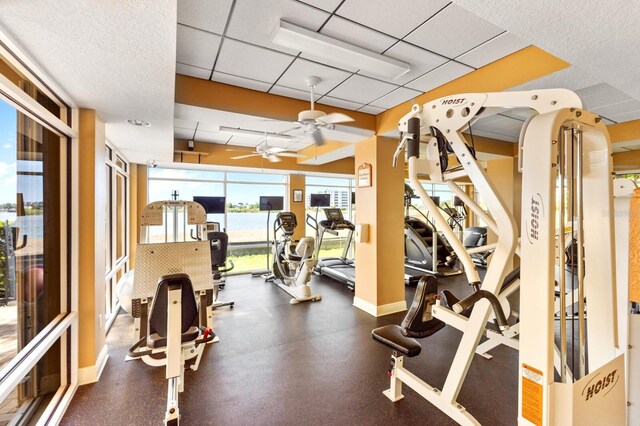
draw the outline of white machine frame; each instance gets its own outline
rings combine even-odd
[[[501,283],[514,256],[519,250],[516,222],[485,172],[477,162],[462,133],[476,118],[510,108],[531,108],[538,114],[525,124],[521,133],[522,150],[544,151],[544,155],[520,152],[520,161],[526,161],[523,179],[523,200],[527,200],[534,185],[544,181],[547,186],[537,189],[548,199],[555,196],[555,180],[550,179],[557,171],[550,148],[556,144],[560,130],[568,122],[579,120],[580,126],[592,128],[605,137],[600,140],[607,142],[606,129],[598,117],[580,109],[581,101],[573,92],[561,89],[518,92],[464,94],[445,97],[421,105],[414,105],[410,113],[400,119],[399,129],[403,137],[394,156],[394,164],[408,142],[415,141],[425,134],[433,133],[423,139],[427,147],[425,160],[417,158],[416,152],[408,152],[409,177],[413,186],[461,261],[469,283],[477,283],[480,289],[499,297]],[[550,425],[549,412],[558,413],[561,400],[567,403],[568,395],[548,392],[554,385],[554,359],[562,372],[568,369],[554,342],[554,317],[559,308],[562,318],[566,312],[554,302],[554,254],[553,245],[533,253],[528,245],[522,255],[521,311],[519,344],[521,364],[538,365],[544,359],[543,372],[539,385],[542,390],[539,402],[540,424]],[[442,390],[434,388],[403,367],[403,357],[394,352],[392,359],[391,386],[384,394],[394,402],[402,398],[402,383],[406,384],[458,423],[470,425],[480,424],[456,399],[493,308],[486,298],[476,302],[469,319],[459,314],[464,306],[454,305],[455,312],[443,306],[438,299],[432,310],[433,316],[462,331],[463,335]],[[446,181],[450,187],[498,236],[493,257],[482,282],[469,254],[438,212],[437,208],[419,182],[418,175],[428,175],[432,181]],[[615,320],[610,313],[615,311],[615,302],[610,296],[616,292],[613,269],[604,267],[603,281],[609,284],[608,289],[592,295],[606,299],[590,305],[590,319],[602,319],[604,326],[596,327],[590,338],[595,343],[604,340],[607,348],[588,353],[593,375],[597,367],[620,361],[615,356],[614,341],[603,336],[602,330],[612,331]],[[441,170],[438,143],[434,131],[446,137],[462,168],[449,172]],[[468,177],[488,207],[490,217],[451,180],[459,177]],[[612,242],[611,232],[605,232],[603,239],[584,241],[590,245],[601,243],[605,255]],[[535,284],[544,268],[549,271],[547,289]],[[555,226],[545,230],[549,244],[554,243]],[[522,392],[520,392],[519,424],[532,424],[522,417]],[[572,403],[567,412],[570,419],[577,415]],[[542,320],[550,326],[542,333],[538,332]],[[598,202],[605,202],[610,192],[605,190]],[[609,153],[607,143],[599,145],[600,150]],[[593,182],[611,182],[599,175]],[[502,336],[505,344],[513,343],[507,336]],[[566,382],[571,394],[576,386]],[[599,189],[606,189],[607,184],[600,183]],[[548,179],[537,179],[541,175],[548,175]],[[539,149],[543,145],[548,146],[548,150]],[[611,260],[612,250],[606,259]],[[612,401],[618,394],[611,394]]]
[[[323,296],[312,293],[309,283],[318,261],[315,255],[315,241],[313,237],[304,237],[295,245],[296,253],[302,258],[299,260],[292,260],[288,255],[291,251],[291,247],[294,243],[290,235],[283,233],[285,240],[281,241],[278,240],[277,231],[282,229],[274,227],[277,220],[274,222],[273,251],[273,261],[276,265],[272,274],[267,277],[267,280],[272,281],[283,290],[293,297],[289,303],[294,304],[311,301],[320,301]],[[278,254],[278,250],[283,243],[284,245],[283,249],[287,258],[283,260],[287,262],[290,271],[295,271],[293,276],[288,275],[282,270]],[[278,270],[278,275],[274,275],[276,267]]]

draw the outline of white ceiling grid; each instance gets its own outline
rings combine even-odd
[[[180,0],[179,27],[189,27],[179,30],[179,48],[177,72],[192,76],[308,101],[305,78],[313,74],[323,79],[316,89],[318,103],[374,114],[381,112],[472,71],[477,68],[525,47],[524,42],[446,0],[432,0],[426,3],[407,0],[394,1],[392,5],[386,0],[238,0],[222,0],[214,2]],[[279,18],[307,28],[411,64],[411,71],[397,79],[385,81],[355,69],[336,68],[319,59],[271,43],[271,33],[277,27]],[[459,26],[453,38],[450,29],[453,20],[464,20],[464,26]],[[202,35],[193,35],[194,30],[212,35],[207,45]],[[197,43],[185,46],[193,38]]]

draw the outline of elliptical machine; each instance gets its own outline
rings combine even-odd
[[[309,301],[321,301],[321,295],[312,295],[309,283],[318,260],[314,256],[315,246],[314,237],[304,237],[297,243],[291,238],[297,225],[297,220],[295,214],[291,212],[281,212],[275,217],[273,228],[273,273],[266,279],[273,282],[293,297],[289,303],[294,304]],[[278,231],[282,232],[278,239]]]

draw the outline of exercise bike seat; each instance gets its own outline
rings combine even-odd
[[[392,349],[401,353],[409,357],[414,357],[420,354],[421,350],[421,346],[415,339],[406,337],[402,333],[402,328],[397,325],[387,325],[382,327],[377,328],[372,331],[372,335],[373,339]]]
[[[181,322],[182,343],[194,341],[199,337],[200,333],[198,326],[198,309],[191,281],[188,275],[184,274],[174,274],[161,277],[151,307],[149,317],[149,334],[147,338],[147,346],[151,348],[160,348],[167,346],[167,317],[168,295],[170,288],[181,287],[181,304],[182,309]]]

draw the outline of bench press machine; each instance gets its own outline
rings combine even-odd
[[[523,125],[520,154],[523,176],[523,246],[521,250],[519,365],[519,424],[590,424],[594,421],[609,424],[624,424],[624,382],[624,363],[616,345],[616,309],[612,222],[599,215],[603,206],[611,205],[611,157],[606,128],[599,117],[580,109],[581,100],[569,90],[554,89],[522,92],[463,94],[437,99],[422,106],[417,105],[398,123],[402,136],[394,161],[406,145],[410,178],[425,205],[433,215],[464,267],[467,278],[475,290],[470,296],[446,306],[437,294],[437,287],[418,289],[427,292],[421,311],[422,338],[449,324],[462,331],[463,335],[442,390],[434,388],[403,367],[403,356],[417,356],[422,348],[414,338],[405,337],[403,326],[384,326],[373,331],[373,338],[393,349],[390,389],[383,393],[393,401],[402,400],[402,385],[406,384],[459,424],[475,425],[480,423],[456,400],[491,312],[502,329],[508,329],[498,297],[508,266],[518,247],[515,221],[475,157],[474,149],[467,144],[463,133],[477,117],[507,108],[531,108],[538,113]],[[554,250],[557,227],[564,233],[564,213],[569,210],[563,191],[568,180],[579,195],[586,185],[591,190],[589,200],[571,197],[571,212],[579,224],[579,315],[584,314],[584,296],[589,300],[588,352],[579,350],[590,373],[576,368],[571,375],[567,365],[566,304],[566,282],[560,273],[560,382],[555,382],[554,362],[559,356],[554,342],[555,317],[554,288],[556,267],[564,271],[564,252],[560,253],[558,266]],[[467,252],[449,229],[417,179],[419,174],[428,174],[432,180],[446,180],[452,191],[477,213],[498,236],[493,257],[482,283]],[[487,220],[452,180],[457,177],[470,177],[494,219]],[[448,153],[456,154],[461,168],[447,172]],[[560,220],[556,219],[556,181],[561,181],[559,202]],[[420,160],[420,138],[425,134],[426,160]],[[580,323],[580,347],[585,343],[585,323],[583,317]],[[581,230],[585,228],[602,230],[588,236]],[[473,306],[468,318],[459,314]],[[567,177],[567,169],[576,175]],[[579,206],[575,216],[572,206]]]

